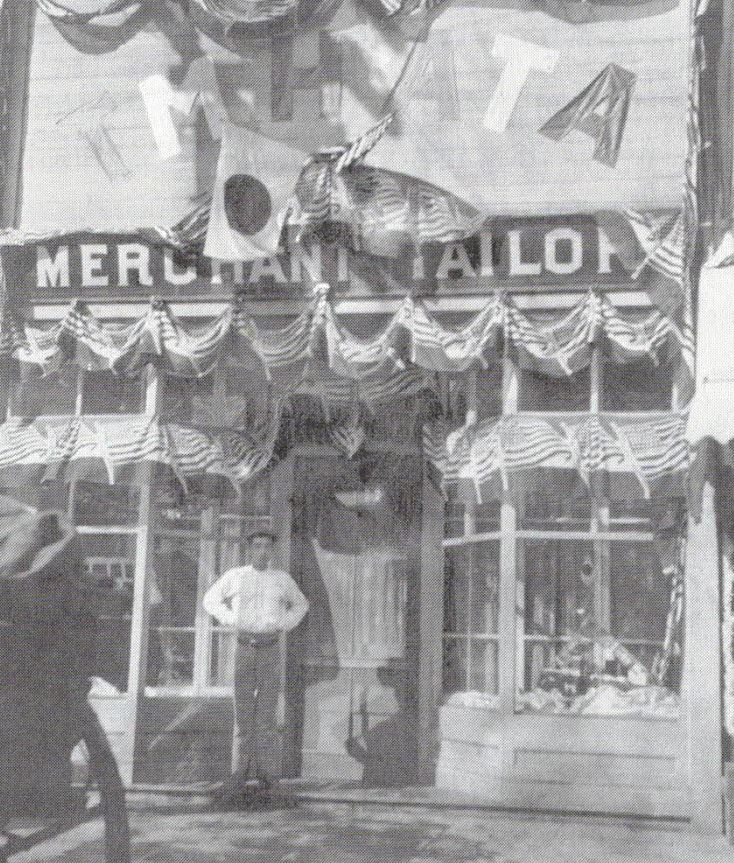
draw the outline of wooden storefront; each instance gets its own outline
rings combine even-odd
[[[433,785],[445,794],[505,807],[675,817],[718,830],[721,826],[720,576],[713,500],[706,497],[701,520],[689,518],[685,501],[688,452],[684,434],[691,360],[684,333],[658,312],[623,263],[591,205],[580,215],[502,215],[462,242],[430,243],[417,254],[380,262],[330,241],[298,244],[256,262],[221,265],[173,242],[164,230],[210,191],[218,143],[203,113],[171,127],[180,152],[173,161],[159,158],[138,80],[184,74],[180,44],[150,28],[103,58],[75,51],[46,18],[24,14],[17,63],[31,97],[19,107],[7,173],[28,180],[3,189],[4,222],[33,228],[5,238],[1,256],[11,299],[3,323],[2,391],[9,409],[0,429],[0,490],[69,512],[81,535],[86,565],[109,596],[100,630],[93,702],[110,736],[126,783],[163,785],[214,782],[227,771],[231,758],[233,634],[215,626],[202,609],[202,595],[219,573],[246,560],[245,535],[255,526],[277,532],[277,562],[294,576],[311,602],[311,613],[288,641],[283,668],[284,774],[370,788]],[[68,196],[49,201],[43,165],[63,163],[73,150]],[[238,58],[206,45],[230,91],[236,91]],[[383,367],[362,386],[359,351],[376,343]],[[131,347],[119,338],[142,320]],[[281,413],[273,417],[271,395],[279,388]],[[326,349],[322,324],[335,325]]]
[[[231,634],[214,627],[201,608],[202,592],[226,568],[244,560],[244,536],[252,526],[270,525],[278,532],[277,558],[295,577],[312,603],[310,617],[289,640],[284,670],[285,775],[378,787],[423,783],[500,806],[684,817],[711,824],[720,756],[713,747],[718,725],[718,594],[705,587],[716,576],[706,550],[711,523],[686,517],[681,466],[664,478],[610,471],[605,495],[580,470],[556,465],[547,453],[517,470],[510,460],[526,439],[543,448],[542,430],[577,440],[590,421],[609,447],[610,428],[643,460],[650,435],[663,447],[650,458],[666,458],[666,436],[677,446],[685,416],[677,409],[679,358],[617,365],[599,340],[584,367],[571,377],[549,377],[527,370],[510,349],[486,370],[437,375],[430,408],[453,418],[455,474],[446,465],[442,492],[439,460],[414,433],[436,422],[411,408],[392,408],[392,427],[367,437],[350,457],[334,440],[293,438],[269,467],[244,483],[241,499],[143,458],[141,465],[109,466],[92,439],[78,439],[79,428],[113,442],[112,430],[143,418],[172,420],[182,408],[198,428],[212,428],[212,411],[244,411],[248,376],[231,372],[234,359],[218,363],[211,379],[182,381],[149,365],[128,379],[103,371],[79,371],[73,359],[42,379],[20,362],[11,374],[7,441],[14,429],[54,430],[56,442],[76,422],[77,436],[61,458],[43,466],[43,482],[21,491],[8,477],[31,476],[32,455],[3,471],[3,482],[30,500],[68,507],[82,536],[89,570],[110,588],[109,610],[99,637],[99,671],[92,698],[113,739],[127,782],[164,784],[215,781],[226,771],[231,752]],[[505,468],[479,480],[461,459],[462,437],[471,429],[478,459],[488,457],[481,436],[495,424],[501,426]],[[447,301],[427,301],[434,319],[454,324],[475,316],[479,298]],[[275,330],[304,306],[250,302],[256,318]],[[609,293],[621,317],[645,319],[653,312],[639,294]],[[548,296],[516,296],[526,320],[548,321]],[[47,329],[66,314],[65,307],[38,303],[36,324]],[[351,327],[376,328],[356,311],[370,300],[343,301]],[[583,295],[555,293],[553,306],[578,307]],[[96,315],[143,310],[92,305]]]

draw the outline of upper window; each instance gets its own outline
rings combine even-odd
[[[525,411],[589,411],[591,403],[591,376],[590,369],[586,368],[566,377],[551,377],[531,371],[521,370],[519,390],[519,409]]]
[[[670,410],[672,402],[673,384],[671,366],[656,364],[650,359],[624,365],[616,364],[611,357],[605,357],[601,377],[601,409],[607,411],[641,411]]]
[[[141,374],[134,378],[128,378],[117,375],[110,371],[85,372],[82,387],[82,414],[120,414],[141,412],[143,408],[145,387],[145,376]]]

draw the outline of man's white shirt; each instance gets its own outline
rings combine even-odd
[[[309,609],[308,602],[292,578],[285,572],[277,569],[257,570],[249,565],[229,569],[209,588],[203,599],[204,610],[223,625],[236,628],[240,631],[263,634],[269,634],[281,631],[289,631],[298,625]]]

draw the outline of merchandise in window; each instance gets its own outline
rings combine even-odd
[[[524,631],[518,665],[521,677],[517,703],[518,711],[583,715],[617,715],[669,719],[679,716],[680,667],[682,658],[682,584],[676,569],[662,566],[660,553],[653,541],[642,543],[614,540],[583,541],[560,539],[524,539],[518,551],[518,571],[524,582],[524,608],[516,624]]]
[[[499,649],[498,636],[499,614],[499,541],[491,541],[446,548],[444,591],[444,651],[443,684],[444,694],[464,693],[466,697],[484,701],[486,697],[498,694],[499,678]]]
[[[72,493],[75,523],[87,526],[119,526],[126,525],[133,526],[137,524],[140,498],[140,488],[119,484],[108,485],[83,481],[73,484]]]

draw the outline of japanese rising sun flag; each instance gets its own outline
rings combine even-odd
[[[251,260],[273,254],[277,249],[289,202],[294,193],[295,186],[308,154],[277,141],[273,141],[248,130],[229,125],[225,127],[220,154],[204,254],[222,260]]]

